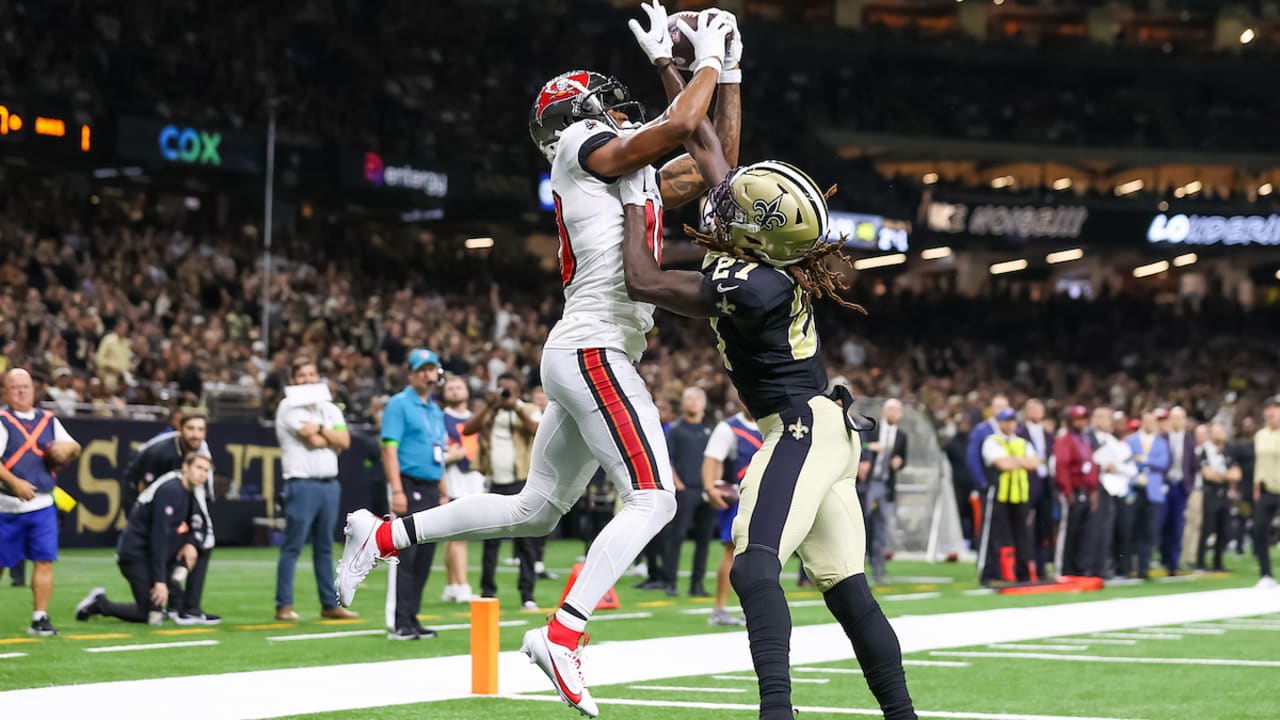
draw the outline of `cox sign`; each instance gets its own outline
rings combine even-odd
[[[216,167],[221,166],[222,162],[219,150],[223,136],[218,132],[208,132],[191,128],[179,128],[174,125],[166,125],[161,130],[158,137],[161,156],[172,162],[181,162],[193,164],[210,165]]]
[[[1150,243],[1166,242],[1172,244],[1207,245],[1219,244],[1234,245],[1256,244],[1263,245],[1280,245],[1280,215],[1260,216],[1207,216],[1178,214],[1171,216],[1162,214],[1155,217],[1149,227],[1147,238]]]

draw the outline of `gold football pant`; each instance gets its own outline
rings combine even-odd
[[[844,579],[864,572],[866,538],[862,512],[855,487],[856,471],[860,453],[860,438],[846,427],[843,408],[825,397],[817,396],[804,403],[757,420],[764,439],[741,482],[739,511],[732,528],[736,555],[740,555],[750,548],[771,550],[782,564],[796,551],[804,562],[805,571],[823,593]]]

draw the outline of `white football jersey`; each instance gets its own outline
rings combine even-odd
[[[609,348],[624,352],[635,362],[646,347],[645,335],[653,327],[653,305],[630,300],[624,283],[623,248],[623,205],[637,205],[646,208],[646,231],[657,258],[661,256],[662,228],[662,203],[655,170],[650,165],[622,178],[604,178],[587,169],[583,161],[593,151],[617,135],[618,131],[601,121],[585,120],[573,124],[561,132],[551,172],[551,183],[560,243],[559,254],[565,298],[564,314],[551,331],[545,346],[553,348]]]

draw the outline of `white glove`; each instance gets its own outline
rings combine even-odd
[[[649,30],[644,30],[638,21],[634,19],[629,20],[628,24],[642,50],[653,65],[662,59],[670,60],[672,56],[672,41],[668,29],[668,16],[666,10],[659,0],[652,0],[652,5],[641,4],[641,8],[648,17],[649,21]]]
[[[692,29],[681,19],[677,20],[677,26],[693,46],[696,61],[691,69],[694,74],[706,67],[714,67],[718,74],[724,66],[724,59],[726,52],[726,37],[731,27],[730,21],[714,10],[704,10],[699,13],[699,26],[697,30]]]
[[[729,40],[724,63],[724,68],[721,72],[719,82],[723,84],[737,84],[741,82],[741,61],[743,50],[742,34],[738,26],[737,18],[732,12],[725,10],[718,10],[719,15],[727,19],[731,25],[731,36]]]

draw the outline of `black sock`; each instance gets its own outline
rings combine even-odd
[[[864,574],[859,574],[845,579],[823,594],[825,602],[850,639],[868,685],[879,702],[886,720],[913,720],[917,718],[906,684],[899,641],[895,633],[872,594]]]
[[[738,595],[746,621],[753,663],[757,674],[761,703],[760,720],[789,720],[793,717],[789,671],[789,644],[792,626],[787,602],[780,584],[780,564],[775,551],[752,546],[735,558],[730,575],[731,584]]]

